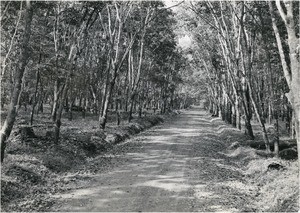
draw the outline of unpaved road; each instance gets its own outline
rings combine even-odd
[[[126,142],[130,143],[137,142],[141,145],[134,147],[123,155],[124,161],[120,166],[116,166],[112,170],[98,174],[84,187],[63,194],[55,195],[57,202],[50,211],[79,211],[83,212],[100,211],[126,212],[133,211],[138,212],[169,211],[173,212],[216,211],[255,211],[250,208],[254,189],[248,187],[244,179],[243,171],[239,160],[229,155],[227,149],[230,144],[233,130],[228,126],[223,124],[219,119],[213,118],[205,112],[195,108],[177,116],[172,120],[151,129]],[[228,127],[230,131],[226,132]]]

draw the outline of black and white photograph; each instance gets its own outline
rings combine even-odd
[[[300,212],[299,184],[300,122],[300,27],[299,12],[300,2],[296,0],[135,0],[54,0],[0,0],[0,57],[1,191],[0,212]]]

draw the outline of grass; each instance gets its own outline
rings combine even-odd
[[[289,161],[273,157],[267,157],[261,154],[262,150],[257,150],[253,148],[245,146],[237,146],[235,141],[229,148],[229,153],[226,154],[233,158],[238,159],[241,165],[245,168],[243,171],[247,186],[251,186],[256,189],[256,193],[252,208],[257,211],[268,212],[298,212],[300,207],[299,202],[299,167],[297,159]],[[268,166],[273,163],[279,164],[284,167],[280,169],[268,169]]]
[[[113,159],[102,154],[111,149],[113,145],[158,123],[163,121],[162,116],[146,114],[148,115],[140,119],[135,118],[129,125],[124,116],[120,126],[116,126],[114,117],[110,118],[106,131],[102,132],[98,130],[98,125],[97,116],[88,115],[84,120],[79,113],[75,113],[73,121],[70,121],[64,116],[60,143],[55,145],[51,136],[46,136],[47,132],[54,125],[49,118],[51,114],[47,113],[36,116],[36,120],[33,128],[37,138],[30,139],[22,141],[20,135],[12,133],[7,149],[7,155],[4,163],[1,168],[1,211],[47,211],[53,202],[49,196],[61,190],[67,190],[71,188],[76,180],[85,177],[77,174],[87,174],[99,171],[99,168],[104,165],[111,165]],[[256,193],[253,209],[266,212],[294,212],[299,210],[299,168],[298,161],[289,161],[267,156],[264,151],[249,147],[249,141],[245,140],[245,136],[238,132],[232,137],[227,140],[232,142],[227,155],[236,160],[245,168],[244,173],[246,177],[247,185],[256,187]],[[16,132],[19,123],[23,123],[29,119],[28,113],[22,112],[17,122],[14,132]],[[284,166],[284,169],[276,170],[268,170],[268,165],[275,162]],[[261,141],[261,135],[256,133],[256,141]],[[106,141],[102,140],[106,136]]]
[[[290,162],[272,158],[265,159],[253,160],[249,165],[248,172],[253,175],[255,182],[259,189],[258,195],[256,201],[257,208],[267,212],[299,212],[299,169],[297,161]],[[278,170],[270,170],[266,169],[268,165],[273,162],[276,162],[284,166],[284,169]]]
[[[52,202],[50,195],[62,190],[67,190],[72,187],[73,182],[65,180],[65,177],[70,175],[80,179],[83,176],[74,176],[74,174],[86,174],[96,172],[98,168],[94,168],[93,159],[97,159],[98,163],[104,165],[109,164],[110,159],[102,158],[100,156],[113,147],[113,145],[122,141],[130,136],[159,123],[164,120],[161,116],[148,114],[147,117],[137,118],[135,117],[129,125],[125,115],[119,127],[114,122],[113,114],[111,114],[105,132],[98,130],[98,121],[97,117],[89,114],[84,120],[80,113],[74,112],[73,120],[69,121],[65,114],[62,120],[61,135],[59,144],[54,144],[53,134],[49,134],[53,129],[53,123],[50,119],[49,109],[46,108],[46,112],[35,117],[33,129],[37,137],[23,140],[18,133],[18,128],[21,124],[28,123],[29,119],[29,113],[21,111],[10,138],[8,142],[4,163],[1,168],[1,211],[47,211]]]

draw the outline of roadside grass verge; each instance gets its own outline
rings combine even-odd
[[[265,212],[299,212],[300,208],[299,199],[299,191],[300,187],[299,180],[299,165],[295,152],[288,152],[285,154],[285,150],[295,149],[295,141],[288,138],[283,128],[281,128],[280,136],[282,135],[279,142],[280,155],[277,159],[273,153],[270,154],[265,152],[265,147],[260,129],[254,121],[253,127],[255,135],[255,139],[251,140],[242,132],[232,128],[229,124],[225,124],[220,118],[214,118],[212,121],[214,125],[224,131],[217,132],[220,138],[222,138],[227,148],[224,153],[228,158],[238,166],[244,177],[241,181],[243,185],[253,189],[254,194],[249,192],[248,195],[253,197],[251,207],[246,211]],[[268,131],[268,135],[270,139],[274,138],[273,131]],[[273,144],[271,144],[271,150],[273,150]]]
[[[257,192],[253,195],[253,202],[251,206],[251,211],[272,212],[299,212],[299,167],[298,160],[288,160],[277,158],[272,155],[265,153],[265,151],[258,147],[254,148],[250,147],[246,137],[241,134],[235,134],[236,136],[231,134],[230,141],[235,141],[230,143],[226,151],[228,157],[239,165],[244,176],[244,181],[246,185],[253,188]],[[240,138],[244,136],[244,139]]]
[[[144,117],[133,119],[131,123],[123,122],[118,126],[109,122],[105,131],[100,131],[97,127],[97,119],[90,117],[85,119],[79,118],[73,121],[63,120],[63,125],[61,131],[61,136],[59,144],[54,144],[51,125],[46,115],[41,120],[37,120],[37,124],[32,127],[37,137],[31,138],[22,138],[18,133],[19,124],[17,123],[8,144],[6,157],[4,163],[1,168],[1,211],[47,211],[51,207],[53,200],[51,196],[59,191],[63,191],[71,189],[75,187],[80,187],[80,181],[92,178],[93,174],[114,165],[114,157],[105,157],[105,153],[109,152],[115,145],[136,134],[162,122],[169,117],[178,113],[173,113],[164,116],[158,115],[148,115]],[[97,158],[97,166],[93,160]],[[20,121],[24,123],[23,117]]]

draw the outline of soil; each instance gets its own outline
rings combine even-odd
[[[174,212],[245,211],[261,211],[256,201],[259,194],[259,187],[253,180],[253,176],[246,173],[249,169],[248,164],[252,159],[260,159],[253,149],[246,150],[233,144],[237,141],[243,141],[247,139],[241,132],[226,125],[218,118],[213,118],[204,111],[195,108],[177,116],[172,120],[142,133],[138,136],[115,148],[114,153],[106,154],[114,159],[115,166],[106,171],[98,172],[91,176],[89,180],[76,189],[63,193],[52,195],[56,200],[50,211],[89,212],[93,211],[102,212],[145,212]],[[125,153],[123,147],[127,147]],[[118,153],[118,149],[124,151]]]
[[[126,121],[126,117],[121,120],[121,125],[116,125],[111,114],[105,131],[100,131],[97,127],[97,115],[90,114],[85,119],[78,113],[74,114],[72,122],[63,115],[63,124],[61,128],[61,136],[58,144],[53,143],[53,122],[50,121],[50,109],[36,117],[33,127],[28,125],[30,118],[29,113],[21,110],[15,124],[7,145],[4,162],[1,166],[1,211],[5,211],[9,212],[16,211],[48,211],[53,202],[52,194],[80,187],[81,183],[89,179],[91,174],[109,169],[117,163],[114,158],[105,155],[105,153],[113,152],[115,144],[120,143],[131,136],[151,127],[176,114],[175,112],[163,116],[151,113],[151,112],[139,119],[136,115],[130,124]],[[119,146],[118,150],[123,152],[127,149],[125,145],[122,151]]]
[[[287,161],[268,156],[263,150],[259,150],[249,147],[249,140],[242,132],[226,124],[219,118],[214,117],[199,108],[193,108],[175,116],[165,117],[165,122],[128,139],[129,135],[135,134],[150,127],[160,119],[156,116],[143,118],[131,124],[124,124],[120,126],[109,125],[105,133],[110,146],[99,152],[90,147],[93,142],[101,139],[103,133],[97,133],[97,121],[76,119],[62,127],[62,138],[59,146],[53,146],[51,138],[42,136],[48,129],[42,130],[36,128],[45,128],[45,124],[34,128],[37,137],[21,143],[17,143],[18,136],[12,138],[5,163],[1,172],[1,211],[44,211],[89,212],[93,211],[102,212],[140,212],[144,211],[167,212],[252,211],[276,211],[297,212],[299,208],[299,171],[297,161]]]

